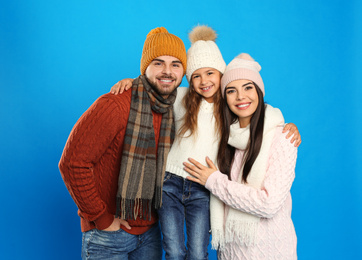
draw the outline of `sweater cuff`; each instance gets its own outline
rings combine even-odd
[[[209,190],[211,190],[217,180],[220,175],[221,174],[223,174],[219,171],[216,171],[212,173],[208,178],[205,184],[205,187]]]
[[[95,225],[98,230],[103,230],[107,228],[112,224],[114,220],[114,216],[108,213],[104,213],[104,214],[99,217],[99,218],[94,221]]]

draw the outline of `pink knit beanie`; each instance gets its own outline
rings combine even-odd
[[[236,80],[245,79],[253,81],[261,90],[264,97],[265,95],[264,83],[259,73],[260,69],[261,71],[261,67],[249,54],[243,53],[236,57],[228,64],[224,73],[221,80],[221,91],[224,98],[224,92],[227,85],[231,82]]]

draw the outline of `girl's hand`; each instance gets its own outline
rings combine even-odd
[[[115,94],[115,95],[123,93],[126,90],[130,89],[132,85],[133,81],[133,79],[127,78],[118,82],[113,86],[112,87],[110,93]]]
[[[208,168],[197,161],[191,158],[188,159],[192,164],[185,162],[182,164],[186,167],[183,169],[193,176],[193,177],[188,176],[187,179],[193,181],[202,185],[205,185],[207,180],[209,176],[217,170],[216,166],[213,163],[209,158],[210,157],[206,157],[206,161],[209,166]]]
[[[290,141],[292,144],[295,140],[294,146],[297,147],[301,144],[301,136],[296,125],[292,123],[287,123],[289,124],[286,124],[283,130],[283,134],[284,133],[288,131],[290,131],[289,132],[286,137],[287,139],[293,135],[293,136]]]

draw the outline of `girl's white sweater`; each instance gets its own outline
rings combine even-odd
[[[189,89],[185,87],[178,88],[177,97],[174,105],[176,137],[167,158],[166,171],[185,178],[190,175],[183,169],[183,162],[187,162],[188,158],[192,158],[207,166],[205,159],[207,155],[216,165],[217,154],[219,142],[215,129],[216,129],[216,122],[213,114],[214,108],[214,103],[209,103],[203,99],[201,103],[198,115],[197,130],[197,134],[192,136],[186,137],[190,134],[187,131],[183,137],[178,136],[178,132],[183,123],[183,118],[186,111],[183,106],[182,101],[188,90]]]

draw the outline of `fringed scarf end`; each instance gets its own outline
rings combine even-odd
[[[115,213],[116,218],[122,218],[121,213],[120,215],[121,207],[121,199],[122,198],[118,197],[116,199],[116,215]]]
[[[153,201],[153,205],[155,209],[157,209],[161,208],[162,204],[162,187],[157,187],[155,190],[155,195]]]
[[[212,230],[212,237],[211,246],[213,250],[218,250],[224,248],[225,244],[225,239],[224,235],[223,230]]]
[[[136,220],[138,216],[140,219],[147,220],[151,221],[152,200],[137,198],[139,199],[127,199],[119,197],[117,197],[116,214],[115,216],[122,219],[127,220],[131,219]]]
[[[230,221],[226,224],[225,241],[226,243],[233,242],[235,242],[241,245],[252,246],[256,244],[257,240],[257,234],[258,230],[259,222],[244,222],[234,221]]]

